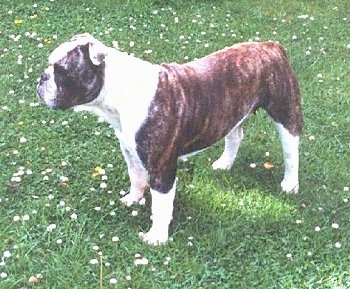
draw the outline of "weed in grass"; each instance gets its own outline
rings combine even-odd
[[[250,288],[345,288],[350,287],[349,215],[349,158],[350,140],[348,131],[350,103],[349,99],[350,84],[348,78],[350,4],[346,1],[261,1],[166,1],[44,1],[2,1],[0,32],[0,127],[0,160],[2,164],[0,182],[0,287],[5,289],[22,288],[69,288]],[[278,187],[283,171],[282,159],[277,136],[264,114],[259,112],[245,123],[245,136],[236,163],[230,172],[212,172],[209,165],[220,153],[222,143],[180,165],[178,190],[171,241],[165,246],[153,248],[142,243],[136,232],[148,230],[150,209],[148,195],[145,206],[126,208],[119,203],[120,192],[129,188],[126,168],[111,129],[89,115],[50,111],[41,106],[35,94],[36,79],[46,64],[49,51],[73,35],[86,31],[108,44],[117,41],[120,49],[152,62],[185,61],[194,59],[231,44],[243,41],[277,40],[283,43],[298,77],[302,91],[305,126],[301,147],[301,190],[297,196],[286,196],[280,193]]]

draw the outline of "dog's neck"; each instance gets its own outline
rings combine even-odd
[[[111,47],[105,59],[105,78],[104,85],[98,98],[90,103],[75,107],[76,111],[86,110],[104,119],[112,125],[117,135],[122,131],[136,131],[147,116],[149,106],[154,96],[158,86],[159,74],[161,67],[119,51]]]

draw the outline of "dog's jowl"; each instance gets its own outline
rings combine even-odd
[[[176,174],[178,158],[203,150],[225,137],[225,148],[219,159],[212,164],[213,169],[231,169],[243,136],[242,123],[247,116],[259,108],[265,109],[272,119],[280,135],[284,157],[285,171],[281,186],[283,191],[297,193],[299,186],[298,177],[299,155],[298,151],[299,139],[302,127],[302,116],[298,84],[283,47],[277,42],[247,43],[237,44],[211,54],[203,58],[183,64],[153,64],[131,56],[114,48],[106,46],[88,34],[75,36],[55,49],[49,57],[49,65],[40,78],[37,90],[39,96],[50,108],[63,109],[73,107],[77,110],[86,110],[101,116],[113,126],[127,164],[131,185],[129,194],[121,200],[128,205],[140,201],[145,190],[149,185],[152,198],[152,227],[144,236],[145,241],[154,244],[164,243],[168,238],[168,229],[172,218],[176,184]]]

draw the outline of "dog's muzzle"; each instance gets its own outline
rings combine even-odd
[[[41,100],[45,102],[46,104],[45,97],[45,93],[47,93],[47,82],[50,80],[51,76],[49,73],[45,72],[43,72],[40,77],[37,87],[37,94]]]

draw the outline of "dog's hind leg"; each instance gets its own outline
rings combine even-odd
[[[279,133],[281,141],[284,159],[284,163],[285,169],[283,181],[281,182],[281,186],[282,190],[288,193],[297,193],[299,188],[298,174],[299,166],[299,135],[294,135],[289,132],[282,124],[275,122],[275,125]]]
[[[212,168],[215,170],[220,169],[227,170],[231,168],[233,164],[237,154],[239,147],[244,135],[243,130],[241,126],[241,124],[233,129],[226,135],[225,140],[225,147],[223,152],[219,159],[215,161],[212,165]]]

